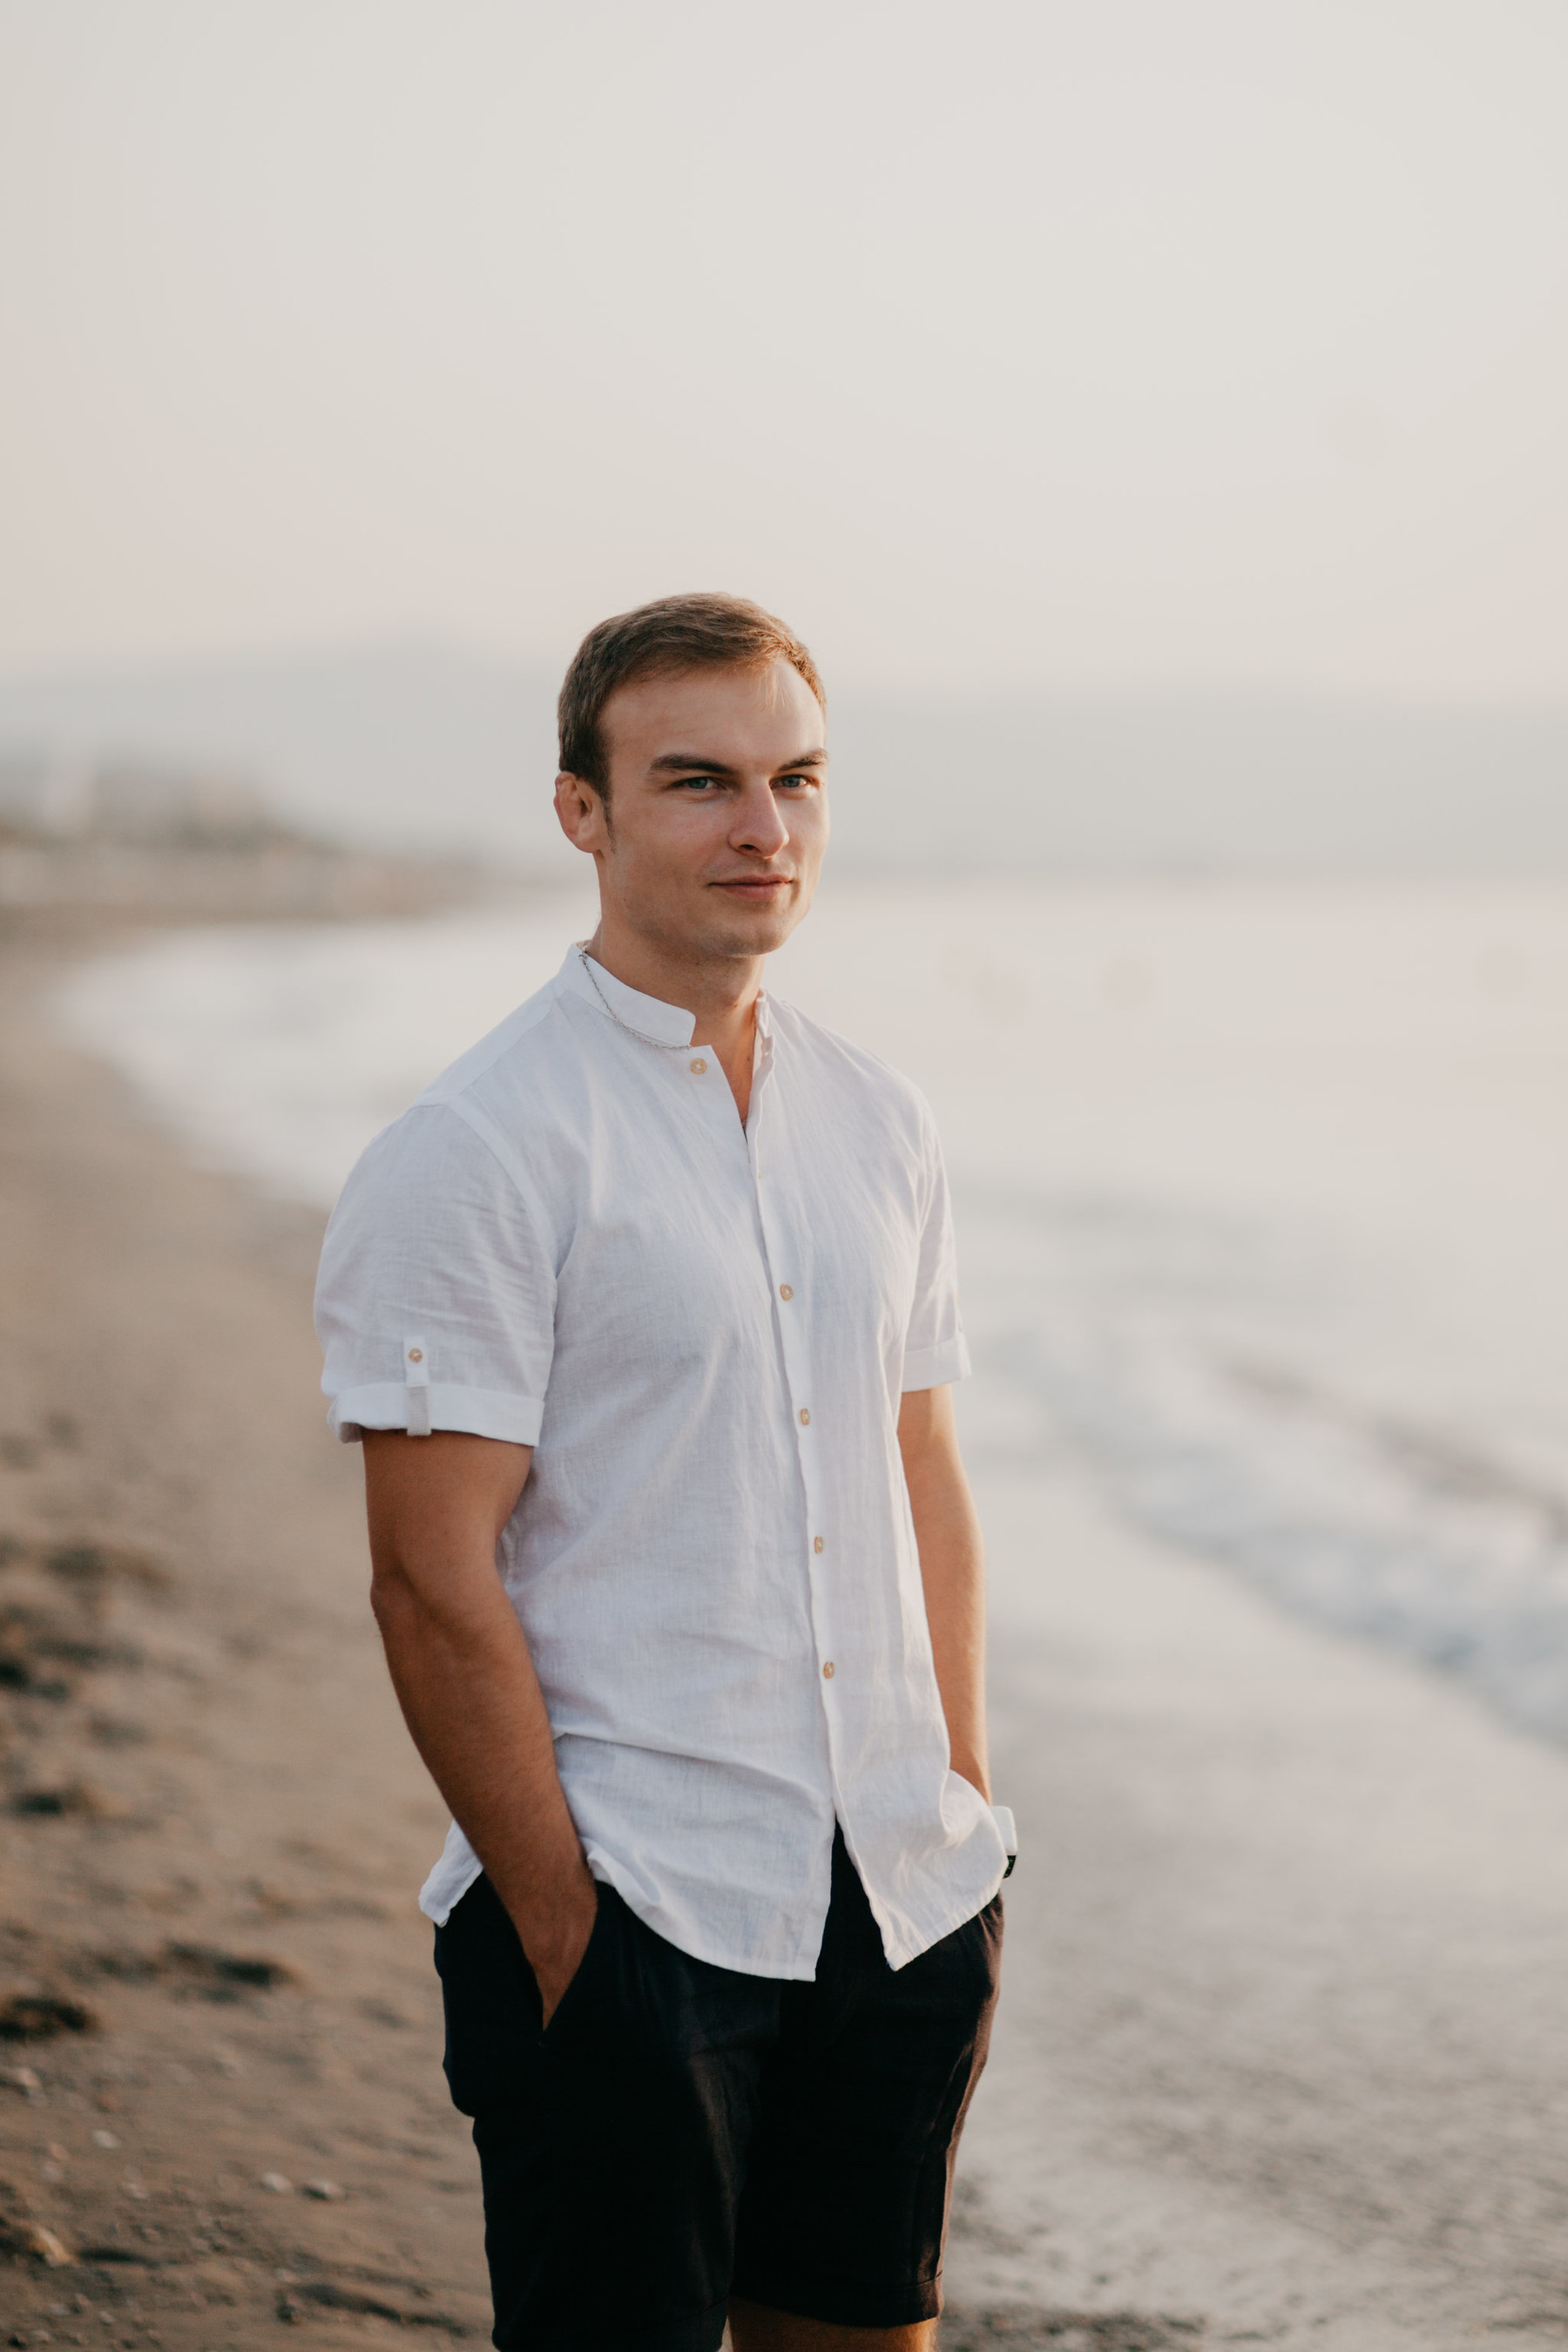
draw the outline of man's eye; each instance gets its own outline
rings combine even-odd
[[[703,793],[716,789],[717,780],[710,775],[695,775],[678,779],[675,788]]]

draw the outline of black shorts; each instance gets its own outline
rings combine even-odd
[[[831,1903],[815,1983],[747,1976],[690,1958],[654,1933],[602,1882],[597,1919],[583,1962],[544,2031],[538,1990],[511,1922],[487,1879],[476,1882],[436,1936],[447,2017],[446,2068],[455,2105],[473,2117],[482,2178],[497,2347],[527,2352],[717,2352],[730,2296],[847,2326],[902,2326],[935,2316],[954,2150],[986,2053],[1003,1935],[1001,1898],[898,1972],[889,1968],[859,1879],[836,1836]]]

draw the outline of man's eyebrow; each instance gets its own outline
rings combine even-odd
[[[725,761],[693,754],[673,751],[657,756],[650,763],[649,772],[688,772],[695,771],[720,776],[732,775],[740,772]],[[828,756],[825,747],[805,751],[795,757],[780,764],[773,772],[781,773],[826,765]]]

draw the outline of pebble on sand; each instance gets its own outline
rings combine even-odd
[[[29,2254],[48,2268],[68,2267],[75,2260],[72,2251],[58,2233],[37,2221],[30,2220],[7,2225],[0,2241],[0,2252]]]
[[[329,2180],[318,2179],[302,2183],[303,2193],[312,2198],[325,2201],[336,2201],[343,2200],[345,2192],[340,2185]]]
[[[260,2176],[260,2186],[275,2193],[285,2194],[291,2192],[292,2184],[286,2177],[275,2171],[268,2171]]]

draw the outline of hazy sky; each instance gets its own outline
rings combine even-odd
[[[556,661],[602,613],[678,586],[742,587],[794,618],[835,674],[921,687],[1277,683],[1402,691],[1568,695],[1568,13],[1560,0],[801,0],[786,10],[727,0],[0,0],[0,664],[437,631]]]

